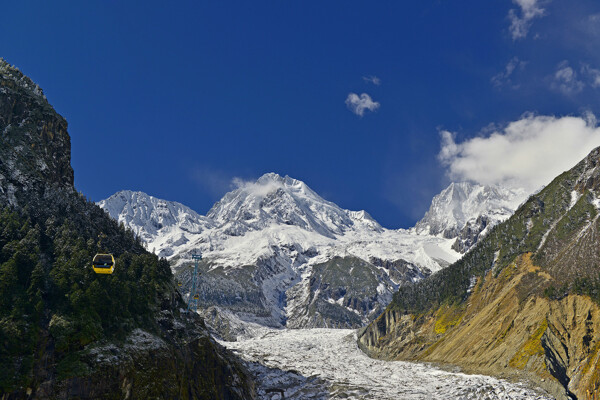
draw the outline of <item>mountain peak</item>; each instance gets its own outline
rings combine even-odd
[[[526,198],[528,194],[524,189],[513,189],[495,185],[484,185],[468,182],[454,182],[433,198],[430,208],[425,215],[415,226],[415,231],[419,234],[441,235],[447,238],[456,237],[461,229],[469,222],[483,215],[489,215],[491,225],[504,220],[509,217],[512,213]]]
[[[274,224],[295,225],[307,230],[316,232],[327,237],[332,237],[343,232],[353,225],[353,221],[346,211],[334,204],[323,199],[303,182],[288,176],[283,177],[275,173],[267,173],[259,178],[256,182],[242,184],[235,190],[228,193],[212,207],[206,216],[212,219],[218,224],[230,223],[234,234],[242,234],[248,231],[259,230]]]
[[[325,201],[307,186],[303,181],[295,179],[287,175],[283,176],[273,172],[269,172],[264,174],[254,182],[243,182],[238,184],[238,188],[254,195],[263,197],[268,194],[281,189],[286,192],[290,192],[301,193],[322,201]]]
[[[114,194],[107,199],[97,203],[103,209],[114,219],[123,223],[134,231],[136,235],[149,244],[159,233],[172,232],[181,237],[181,233],[198,233],[212,226],[212,222],[184,205],[179,203],[159,199],[140,191],[123,190]],[[167,256],[171,254],[165,253],[160,256]]]
[[[193,235],[202,233],[207,229],[214,233],[213,238],[217,236],[223,238],[242,235],[267,229],[279,232],[288,232],[287,228],[297,227],[307,232],[301,234],[316,233],[316,237],[333,239],[350,231],[358,235],[385,231],[366,211],[352,211],[346,210],[322,198],[300,180],[274,173],[267,173],[254,182],[240,183],[236,189],[228,193],[210,209],[206,216],[202,216],[182,204],[155,198],[144,193],[126,190],[118,192],[97,204],[114,218],[128,226],[150,246],[158,248],[161,256],[170,256],[174,254],[173,249],[188,242]],[[167,237],[166,241],[161,241],[156,238]]]
[[[284,182],[286,178],[290,179],[287,175],[284,177],[278,174],[273,172],[269,172],[264,174],[256,180],[256,183],[261,184],[265,184],[269,182],[275,182],[282,183]]]

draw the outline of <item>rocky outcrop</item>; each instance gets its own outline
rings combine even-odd
[[[67,132],[67,121],[57,113],[48,102],[41,89],[17,69],[0,58],[0,198],[14,205],[18,204],[18,192],[25,196],[33,192],[39,193],[49,186],[57,186],[64,190],[72,189],[74,176],[70,163],[70,138]]]
[[[486,231],[490,225],[490,218],[486,215],[481,215],[474,220],[471,220],[467,222],[457,235],[456,240],[452,246],[452,249],[460,253],[466,253],[471,248],[484,236]]]
[[[384,260],[374,257],[370,257],[370,263],[379,268],[383,268],[387,273],[391,279],[396,285],[401,286],[418,281],[427,277],[432,273],[428,268],[420,268],[414,264],[402,259],[396,260],[394,261]]]
[[[81,356],[74,369],[66,373],[40,366],[37,371],[36,384],[3,395],[2,399],[23,399],[27,398],[46,399],[66,398],[95,399],[132,399],[136,398],[153,399],[175,398],[184,399],[254,399],[256,390],[247,370],[230,353],[211,338],[201,319],[193,314],[184,314],[174,318],[167,310],[162,319],[162,330],[159,336],[137,328],[123,342],[107,342],[90,345]],[[55,364],[54,352],[50,340],[43,362],[49,366]]]
[[[361,326],[383,310],[383,305],[389,303],[395,286],[386,273],[367,262],[355,257],[335,257],[331,260],[314,266],[307,284],[290,291],[290,302],[294,302],[296,297],[301,299],[308,306],[300,308],[295,312],[290,313],[291,318],[286,325],[291,328],[331,327],[338,328],[356,328]]]

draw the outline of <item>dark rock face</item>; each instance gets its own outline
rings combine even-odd
[[[0,197],[12,204],[18,203],[18,197],[27,195],[33,191],[39,193],[49,186],[55,186],[72,191],[74,176],[70,163],[70,138],[67,132],[67,121],[57,113],[47,101],[40,88],[15,68],[0,59]]]
[[[374,318],[383,311],[397,285],[391,278],[389,270],[383,270],[375,265],[353,256],[335,257],[329,261],[313,266],[307,286],[299,286],[288,292],[288,301],[292,302],[294,298],[302,298],[307,306],[297,314],[293,314],[287,325],[292,328],[309,328],[322,326],[340,328],[358,328]]]
[[[204,310],[202,315],[218,336],[225,340],[233,340],[249,332],[239,320],[253,322],[272,327],[303,328],[329,327],[336,328],[359,328],[377,316],[391,300],[392,294],[398,287],[428,276],[430,272],[404,260],[389,261],[373,258],[369,262],[353,256],[341,257],[337,256],[328,261],[314,265],[304,280],[297,280],[273,258],[262,259],[255,265],[249,265],[233,270],[214,265],[203,259],[199,264],[200,276],[197,282],[197,289],[200,294],[199,309]],[[183,267],[177,273],[185,292],[191,284],[191,268]],[[267,298],[262,287],[280,285],[272,298]],[[287,308],[289,313],[283,314]]]
[[[458,234],[455,242],[452,247],[453,250],[464,254],[477,243],[486,229],[489,225],[489,217],[485,215],[481,215],[475,220],[468,221]]]
[[[83,363],[92,373],[57,380],[54,371],[42,369],[37,372],[48,374],[39,377],[41,382],[37,387],[18,390],[7,394],[9,399],[31,398],[27,395],[28,391],[37,399],[75,398],[88,399],[103,398],[107,399],[140,398],[150,399],[179,398],[212,400],[247,399],[254,399],[255,387],[244,367],[234,359],[230,353],[211,338],[202,320],[195,314],[183,314],[177,317],[170,315],[168,310],[163,310],[163,329],[158,336],[141,330],[136,330],[122,343],[108,343],[90,347],[87,356],[82,358]],[[45,360],[51,364],[53,360],[53,353],[51,350]]]
[[[374,266],[384,268],[387,272],[389,276],[394,282],[400,286],[426,278],[432,273],[428,268],[419,268],[414,264],[402,259],[390,261],[372,257],[370,261]]]

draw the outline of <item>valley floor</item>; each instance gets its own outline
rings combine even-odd
[[[238,354],[247,364],[259,385],[258,391],[261,399],[400,399],[475,399],[480,400],[503,399],[551,399],[547,395],[543,395],[524,384],[514,383],[483,375],[470,375],[445,371],[427,364],[396,361],[386,361],[371,359],[357,348],[354,330],[328,329],[305,329],[301,330],[264,330],[255,337],[234,342],[221,342],[225,346]]]

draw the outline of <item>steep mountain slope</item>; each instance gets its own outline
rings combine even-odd
[[[49,105],[41,90],[19,71],[0,58],[0,398],[160,398],[231,399],[254,398],[253,384],[235,357],[213,341],[200,318],[192,313],[182,313],[183,300],[177,291],[168,262],[146,252],[140,242],[97,207],[75,191],[70,163],[70,141],[65,120]],[[96,252],[112,252],[116,258],[116,272],[109,276],[98,276],[90,269],[90,261]]]
[[[361,333],[359,343],[371,356],[455,363],[470,371],[507,375],[528,376],[539,381],[560,398],[590,398],[590,393],[597,393],[600,387],[600,248],[598,240],[600,225],[600,147],[571,170],[562,174],[540,192],[530,197],[510,219],[494,228],[477,246],[456,263],[418,283],[400,288],[387,310]]]
[[[190,280],[190,253],[196,249],[202,252],[200,288],[200,302],[213,326],[217,326],[224,337],[234,337],[236,332],[230,332],[231,317],[273,326],[304,327],[359,327],[382,311],[399,285],[422,278],[455,260],[459,255],[450,249],[451,240],[424,235],[416,235],[405,230],[386,230],[364,211],[349,211],[323,199],[301,181],[270,173],[227,194],[203,217],[177,203],[164,201],[138,192],[120,192],[98,203],[114,218],[146,240],[147,247],[170,259],[187,287]]]
[[[133,231],[146,245],[148,249],[163,257],[172,256],[179,247],[189,242],[188,236],[199,234],[208,229],[212,228],[216,225],[209,219],[198,214],[189,208],[179,203],[158,199],[141,192],[122,191],[97,204],[118,221]]]
[[[422,219],[415,225],[414,230],[417,234],[434,235],[439,235],[446,238],[457,238],[453,248],[463,254],[467,251],[494,226],[510,217],[517,208],[527,198],[528,194],[524,189],[510,189],[499,186],[487,186],[465,182],[451,184],[439,194],[433,198],[430,208]]]

